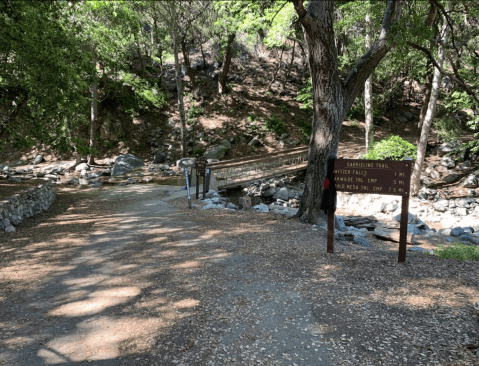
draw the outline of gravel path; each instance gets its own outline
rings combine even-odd
[[[479,343],[479,326],[473,304],[479,301],[479,263],[459,262],[409,253],[407,263],[397,264],[397,248],[389,249],[373,241],[374,249],[360,247],[346,242],[337,242],[335,255],[325,254],[325,233],[281,216],[214,210],[187,209],[183,191],[174,192],[168,187],[133,185],[78,192],[63,190],[49,212],[20,224],[16,233],[0,238],[0,365],[344,365],[479,365],[476,349]]]

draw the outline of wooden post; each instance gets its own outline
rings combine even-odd
[[[407,233],[408,219],[409,194],[402,196],[401,218],[400,219],[400,238],[399,245],[398,262],[405,262],[406,256]]]
[[[199,197],[199,181],[200,177],[197,173],[196,180],[196,198],[198,201]]]
[[[328,219],[327,244],[327,253],[334,253],[334,245],[335,225],[335,213],[336,212],[332,211],[328,213]]]

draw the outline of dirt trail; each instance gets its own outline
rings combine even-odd
[[[323,233],[313,231],[310,226],[269,214],[236,213],[223,210],[186,209],[185,191],[150,185],[132,185],[73,193],[62,192],[50,212],[35,220],[28,220],[0,244],[0,365],[206,365],[327,365],[358,364],[413,365],[435,361],[444,365],[477,364],[477,357],[464,346],[479,342],[477,323],[470,306],[479,299],[477,262],[461,264],[408,253],[408,263],[397,265],[397,251],[364,248],[337,242],[335,256],[325,254]]]

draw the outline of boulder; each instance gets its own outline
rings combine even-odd
[[[269,212],[269,207],[262,203],[258,204],[260,205],[256,205],[252,207],[256,210],[254,211],[265,212]]]
[[[462,234],[464,235],[460,235],[459,238],[462,243],[468,243],[479,244],[479,238],[466,234]]]
[[[37,154],[33,161],[33,163],[34,165],[39,164],[43,161],[43,159],[42,155],[39,154],[38,156]]]
[[[468,188],[474,188],[478,187],[478,180],[475,175],[470,175],[465,179],[463,183],[463,187]]]
[[[225,139],[224,139],[220,141],[220,144],[224,146],[229,150],[232,148],[231,142],[229,140]]]
[[[132,154],[124,154],[126,155],[121,155],[116,159],[112,169],[111,176],[115,176],[124,174],[136,168],[142,167],[145,165],[143,161]]]
[[[453,148],[448,143],[444,143],[440,145],[437,150],[437,155],[441,157],[453,151]]]
[[[286,187],[282,187],[281,189],[274,194],[273,198],[276,199],[282,199],[280,200],[287,201],[289,198],[289,193],[287,188]]]
[[[421,231],[416,225],[412,224],[408,224],[407,229],[407,231],[416,235],[422,234],[421,233]]]
[[[346,231],[347,229],[347,228],[344,221],[343,217],[339,215],[336,215],[335,218],[335,226],[336,230],[341,231]]]
[[[441,161],[441,165],[446,167],[447,168],[454,168],[456,164],[455,165],[455,161],[452,158],[448,156],[444,156]]]
[[[267,190],[262,193],[262,196],[266,198],[271,197],[276,193],[276,188],[274,187],[269,187]]]
[[[75,171],[78,171],[79,172],[83,170],[87,170],[89,169],[89,165],[86,163],[82,163],[80,164],[75,167]]]
[[[222,159],[228,150],[224,145],[220,144],[221,145],[216,145],[212,147],[211,147],[205,152],[204,157],[208,159]]]
[[[449,205],[449,201],[447,200],[439,200],[441,201],[437,201],[433,206],[435,210],[440,212],[444,212],[448,209]]]
[[[15,232],[15,227],[11,225],[10,225],[6,227],[5,230],[6,233],[11,233]]]
[[[464,234],[464,229],[461,227],[456,227],[451,230],[450,235],[454,237],[458,237]]]
[[[452,183],[458,180],[459,179],[459,175],[455,173],[451,172],[448,172],[443,178],[443,180],[447,183]]]
[[[195,165],[195,158],[185,158],[177,160],[176,165],[178,168],[182,169],[192,167],[196,166]]]
[[[154,156],[153,163],[158,164],[160,164],[164,162],[165,161],[166,155],[164,152],[157,152]]]

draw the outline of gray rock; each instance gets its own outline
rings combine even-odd
[[[465,179],[463,183],[463,187],[468,188],[474,188],[478,187],[478,179],[474,176],[476,175],[470,175]]]
[[[262,196],[266,198],[268,198],[274,196],[276,192],[276,188],[274,187],[269,187],[267,190],[262,193]]]
[[[464,234],[459,236],[460,241],[464,243],[468,243],[479,244],[479,238],[475,237],[472,236],[467,234]]]
[[[458,237],[464,234],[464,229],[460,227],[457,227],[452,229],[450,235],[454,237]]]
[[[216,145],[212,147],[208,148],[209,149],[205,152],[204,157],[208,159],[222,159],[226,153],[228,149],[223,145],[219,144],[221,145]]]
[[[456,208],[456,214],[460,216],[467,216],[468,214],[467,209],[463,207],[459,207],[461,208]]]
[[[14,226],[10,225],[6,227],[5,230],[6,233],[12,233],[16,231]]]
[[[74,185],[79,184],[79,179],[77,178],[71,177],[73,178],[71,178],[67,181],[67,185],[68,184]]]
[[[269,208],[265,204],[261,203],[258,205],[252,207],[257,211],[262,212],[269,212]]]
[[[102,177],[103,176],[111,176],[111,171],[110,169],[106,169],[104,170],[100,173]]]
[[[127,182],[131,184],[133,184],[137,183],[137,180],[135,178],[131,177],[127,179]]]
[[[226,207],[226,208],[234,210],[237,210],[238,208],[238,206],[237,206],[231,202],[229,202]]]
[[[207,193],[206,191],[205,198],[209,198],[210,199],[214,197],[218,197],[219,196],[217,192],[213,190],[209,190]]]
[[[444,143],[439,146],[437,150],[437,155],[441,157],[453,151],[453,149],[448,143]]]
[[[452,158],[448,156],[444,156],[441,161],[441,165],[446,167],[447,168],[454,168],[455,166],[455,162]]]
[[[258,136],[255,137],[251,140],[250,141],[248,144],[250,146],[261,146],[262,144],[262,142],[260,141]]]
[[[101,187],[103,186],[103,182],[99,181],[100,182],[96,182],[92,184],[91,185],[91,186],[97,188],[97,187]]]
[[[447,236],[445,240],[448,242],[454,242],[454,239],[453,238],[449,236],[448,238]]]
[[[116,159],[112,169],[112,176],[122,175],[136,168],[142,167],[145,165],[143,161],[132,154],[124,154],[126,155],[121,155]]]
[[[165,161],[166,155],[164,152],[157,152],[154,156],[153,163],[158,164],[160,164],[164,162]]]
[[[99,173],[95,172],[88,175],[89,180],[90,179],[95,179],[101,176],[101,174]]]
[[[41,178],[45,176],[45,173],[41,172],[36,172],[35,175],[37,178]]]
[[[445,212],[449,206],[449,201],[445,200],[441,200],[433,204],[434,209],[437,211],[441,212]]]
[[[38,155],[34,158],[33,163],[34,165],[39,164],[43,161],[43,159],[42,155]]]
[[[428,249],[416,246],[412,247],[410,247],[407,249],[408,251],[421,253],[434,254],[433,250]]]
[[[229,141],[230,140],[224,139],[220,141],[220,144],[224,145],[229,151],[232,147],[231,142]]]
[[[365,238],[359,237],[355,237],[353,241],[353,244],[357,244],[368,247],[373,247]]]
[[[287,188],[286,187],[282,187],[274,196],[274,198],[279,199],[286,201],[289,199],[289,192]]]
[[[78,171],[79,172],[83,170],[87,170],[89,169],[89,165],[86,163],[82,163],[80,164],[75,167],[75,171]]]
[[[343,217],[339,215],[336,215],[335,218],[335,226],[336,230],[341,231],[346,231],[347,229],[346,225],[345,225]]]
[[[455,173],[451,172],[448,172],[443,178],[443,180],[447,183],[452,183],[458,180],[459,179],[459,175]]]
[[[408,212],[408,222],[409,224],[413,223],[414,224],[419,223],[417,222],[421,220],[418,220],[417,216],[412,214]],[[401,214],[398,214],[393,217],[395,221],[400,222],[401,216]]]
[[[4,166],[2,170],[4,172],[8,172],[9,170],[9,166]]]
[[[300,141],[297,140],[292,138],[290,138],[284,141],[290,145],[290,146],[294,147],[298,145],[299,145]]]
[[[397,118],[397,121],[400,123],[404,123],[408,121],[408,119],[406,117],[400,116]]]
[[[224,209],[224,206],[220,204],[216,204],[210,203],[202,207],[202,210],[217,209]]]
[[[412,120],[413,118],[414,117],[412,113],[408,111],[407,111],[403,113],[404,117],[405,117],[409,120]]]
[[[407,229],[407,231],[416,235],[422,234],[421,233],[421,231],[416,225],[412,224],[408,224]]]

